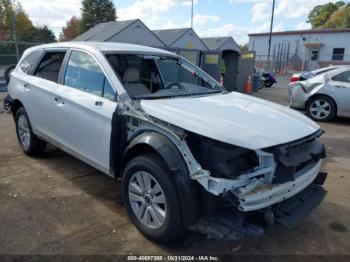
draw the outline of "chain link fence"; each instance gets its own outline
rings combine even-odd
[[[11,41],[0,41],[0,92],[6,91],[6,85],[5,78],[4,74],[6,69],[7,68],[11,65],[15,65],[18,61],[26,49],[34,46],[42,44],[43,43],[35,42],[31,42],[17,41],[19,42]]]
[[[20,41],[16,43],[17,42],[11,41],[0,41],[0,67],[5,67],[14,64],[16,64],[18,60],[26,49],[34,46],[42,44],[43,43],[33,42],[26,42]]]
[[[302,56],[294,54],[288,53],[281,53],[277,55],[271,55],[268,63],[268,54],[257,54],[256,57],[255,67],[259,69],[263,70],[277,74],[283,74],[290,73],[296,71],[302,71],[313,70],[331,65],[350,65],[350,55],[346,54],[339,56],[332,53],[320,52],[313,55],[307,53]]]

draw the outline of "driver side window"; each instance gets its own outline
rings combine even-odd
[[[118,77],[121,81],[128,94],[133,97],[137,96],[150,94],[156,92],[162,88],[161,83],[160,76],[157,69],[153,59],[147,59],[142,56],[134,55],[129,55],[114,54],[110,55],[107,55],[107,58],[111,64]]]

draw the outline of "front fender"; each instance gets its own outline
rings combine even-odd
[[[171,172],[169,175],[173,175],[176,186],[180,203],[182,209],[184,222],[185,225],[190,225],[196,222],[198,214],[198,186],[189,176],[187,166],[181,154],[176,146],[165,135],[153,131],[149,131],[140,134],[131,141],[125,149],[123,157],[124,163],[129,160],[131,156],[142,152],[140,148],[150,147],[154,151],[162,158]]]

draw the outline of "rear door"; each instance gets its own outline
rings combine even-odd
[[[31,123],[35,133],[50,138],[55,139],[55,124],[53,116],[53,111],[55,103],[54,99],[55,97],[55,91],[58,87],[57,82],[63,60],[67,50],[65,49],[57,49],[53,50],[44,50],[32,72],[32,76],[28,77],[24,85],[24,91],[25,89],[28,105],[26,107]]]
[[[350,70],[347,70],[335,76],[333,76],[330,82],[330,83],[333,89],[334,88],[333,92],[335,96],[337,101],[336,102],[338,106],[338,115],[346,116],[350,116]]]
[[[34,51],[25,56],[21,61],[19,65],[15,70],[10,81],[8,90],[10,97],[16,98],[20,100],[24,106],[29,117],[32,127],[35,132],[36,124],[36,118],[34,115],[34,106],[36,106],[35,102],[36,98],[32,96],[33,91],[31,87],[35,81],[35,79],[32,75],[34,71],[36,65],[43,51],[44,50],[37,50],[39,51]]]
[[[111,124],[112,116],[117,106],[116,99],[116,94],[102,68],[97,60],[92,54],[79,50],[72,50],[67,58],[65,72],[60,79],[62,84],[57,91],[56,102],[56,113],[55,117],[58,127],[59,142],[65,146],[72,154],[93,165],[108,174],[109,168],[110,144]]]

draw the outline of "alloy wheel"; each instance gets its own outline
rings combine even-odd
[[[18,132],[21,144],[24,149],[24,150],[28,150],[30,146],[30,139],[31,137],[29,125],[27,118],[23,115],[19,115],[21,116],[18,116],[17,124]]]
[[[331,112],[331,106],[328,101],[321,99],[316,99],[318,100],[314,100],[310,106],[310,114],[316,119],[323,119],[329,116]]]
[[[164,225],[166,219],[167,213],[167,205],[164,193],[160,185],[154,177],[150,174],[144,171],[139,171],[131,176],[128,187],[128,195],[131,207],[133,212],[137,218],[142,224],[151,229],[158,229]]]

